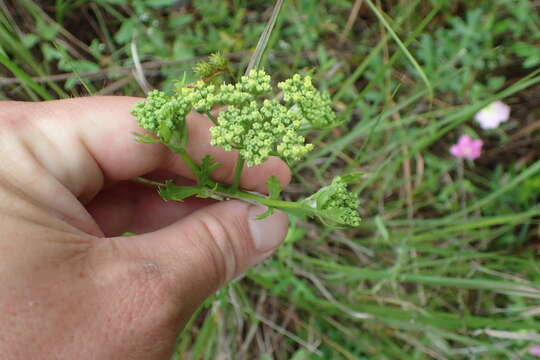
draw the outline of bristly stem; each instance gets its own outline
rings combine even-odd
[[[245,161],[245,160],[241,154],[239,152],[237,159],[235,168],[234,173],[234,175],[232,183],[232,189],[235,190],[235,191],[239,189],[240,180]]]

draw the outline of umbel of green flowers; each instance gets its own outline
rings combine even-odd
[[[324,219],[330,219],[339,224],[347,224],[351,226],[360,226],[360,218],[358,214],[359,201],[357,196],[348,190],[348,185],[359,182],[361,174],[357,173],[353,173],[342,177],[338,177],[334,178],[331,184],[322,188],[316,193],[301,202],[318,209],[319,216]]]
[[[277,84],[278,95],[273,90],[271,77],[263,70],[252,70],[234,83],[222,83],[220,74],[228,72],[228,66],[222,57],[215,55],[207,62],[198,65],[195,69],[202,79],[190,85],[178,85],[172,95],[156,90],[149,92],[147,98],[135,106],[132,112],[141,127],[149,131],[154,135],[138,135],[141,142],[162,142],[181,156],[197,177],[197,186],[176,186],[170,182],[159,184],[159,193],[166,200],[182,201],[189,196],[212,197],[217,199],[234,198],[265,205],[269,208],[260,218],[268,217],[276,208],[294,215],[305,217],[317,217],[327,224],[341,226],[358,226],[360,221],[358,210],[359,202],[356,195],[348,191],[347,186],[359,182],[359,174],[351,174],[336,178],[328,185],[306,199],[295,202],[279,200],[281,189],[278,180],[272,177],[268,180],[269,196],[244,191],[238,188],[239,179],[244,163],[248,166],[260,165],[270,156],[277,156],[289,163],[301,160],[313,147],[304,136],[305,130],[329,128],[337,124],[328,94],[318,91],[313,85],[310,77],[297,75]],[[209,175],[218,166],[209,155],[200,164],[196,164],[186,152],[187,138],[186,117],[193,110],[206,115],[215,123],[210,129],[212,145],[221,147],[227,151],[239,150],[237,169],[232,186],[215,183]],[[213,116],[212,110],[221,109],[217,116]]]
[[[177,87],[175,95],[169,96],[163,92],[155,90],[149,93],[146,101],[137,104],[132,113],[138,120],[141,127],[154,133],[163,140],[168,141],[172,134],[183,131],[186,115],[193,109],[212,118],[211,111],[218,106],[226,109],[219,113],[211,130],[211,145],[223,147],[226,151],[238,150],[249,166],[259,165],[272,155],[278,156],[290,163],[300,160],[314,147],[308,143],[300,131],[308,125],[313,128],[326,128],[337,121],[331,107],[329,96],[318,91],[313,87],[310,76],[303,77],[299,75],[278,84],[278,88],[283,91],[283,101],[276,100],[271,84],[271,77],[262,70],[252,70],[235,84],[224,84],[218,85],[201,80],[190,86]]]

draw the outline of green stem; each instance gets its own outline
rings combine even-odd
[[[264,205],[275,208],[279,209],[288,210],[307,210],[307,207],[303,204],[297,202],[293,202],[274,199],[271,199],[262,195],[259,195],[255,193],[239,190],[235,190],[218,184],[216,193],[224,197],[232,198],[240,200],[252,200]]]
[[[214,125],[217,125],[217,119],[214,115],[209,112],[205,113],[205,115],[212,121]]]
[[[306,205],[298,202],[294,202],[272,199],[260,194],[234,189],[230,187],[211,182],[209,185],[210,192],[216,196],[209,196],[218,200],[222,200],[225,198],[241,200],[250,203],[256,203],[264,205],[268,207],[275,208],[280,210],[300,213],[316,215],[316,210]],[[139,177],[133,180],[137,182],[154,186],[159,188],[165,186],[165,184],[141,177]]]
[[[178,154],[183,160],[189,168],[194,175],[198,178],[200,173],[200,171],[199,167],[184,148],[171,143],[167,143],[166,145],[174,152]]]
[[[182,149],[178,154],[179,154],[186,164],[190,169],[194,175],[198,177],[200,172],[199,168],[198,166],[185,150]]]
[[[142,177],[138,177],[132,180],[134,181],[143,184],[159,187],[165,186],[165,184],[155,181]]]
[[[239,189],[240,180],[245,161],[245,160],[239,152],[237,159],[235,169],[234,171],[234,175],[232,183],[232,189],[235,191]]]

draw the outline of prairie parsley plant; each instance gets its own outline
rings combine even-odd
[[[225,83],[220,79],[229,72],[225,59],[219,55],[213,55],[209,61],[198,64],[194,69],[201,79],[193,84],[177,84],[174,94],[170,95],[158,90],[151,91],[145,100],[137,104],[132,111],[140,126],[150,133],[136,134],[138,141],[149,143],[162,143],[181,156],[197,178],[197,186],[176,186],[169,182],[157,185],[162,199],[180,201],[192,196],[219,199],[236,199],[265,205],[268,209],[260,218],[268,216],[278,209],[295,216],[317,218],[329,225],[336,226],[358,226],[360,221],[357,209],[359,205],[358,197],[348,190],[348,186],[360,182],[360,173],[354,173],[335,178],[330,184],[307,198],[294,202],[280,200],[281,187],[275,176],[268,179],[269,196],[239,189],[239,180],[245,166],[249,167],[260,165],[271,156],[277,156],[289,164],[301,161],[315,146],[307,142],[305,135],[312,130],[328,129],[338,124],[328,94],[319,92],[313,85],[310,77],[297,75],[276,85],[283,94],[279,98],[275,95],[271,77],[263,70],[252,70],[234,83]],[[219,184],[211,179],[211,174],[219,165],[209,154],[198,164],[190,157],[186,150],[188,135],[185,118],[192,109],[209,117],[215,125],[211,129],[211,144],[229,151],[238,150],[238,157],[232,185]],[[224,109],[216,116],[212,115],[212,110],[218,108]]]

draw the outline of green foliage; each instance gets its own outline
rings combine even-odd
[[[268,189],[269,194],[268,198],[271,200],[278,200],[281,193],[282,189],[281,185],[279,181],[275,176],[271,176],[266,182]],[[272,207],[268,207],[267,211],[257,216],[257,219],[261,220],[266,218],[274,213],[274,209]]]
[[[164,185],[158,188],[159,194],[163,199],[167,201],[172,200],[181,202],[188,198],[200,194],[200,187],[182,186],[177,186],[173,185],[171,181],[167,181]]]
[[[420,38],[417,57],[432,80],[438,87],[440,92],[448,92],[459,94],[470,92],[474,96],[480,98],[499,90],[501,86],[495,86],[489,83],[491,76],[483,79],[483,74],[509,64],[513,56],[517,55],[525,59],[524,67],[533,67],[539,63],[538,52],[534,52],[531,47],[538,47],[526,42],[517,42],[506,49],[497,45],[506,40],[512,42],[532,31],[533,37],[538,38],[539,30],[536,26],[532,28],[529,20],[538,21],[540,17],[532,8],[529,1],[518,1],[496,0],[498,1],[478,2],[475,7],[471,7],[462,15],[446,14],[447,25],[443,27],[438,27],[431,33],[422,34]],[[500,11],[501,7],[505,7],[510,12],[506,15],[502,15]]]
[[[198,177],[198,182],[201,186],[206,187],[210,187],[214,185],[211,179],[211,175],[214,170],[220,167],[220,164],[216,162],[214,158],[210,155],[206,155],[202,160],[199,168]]]

